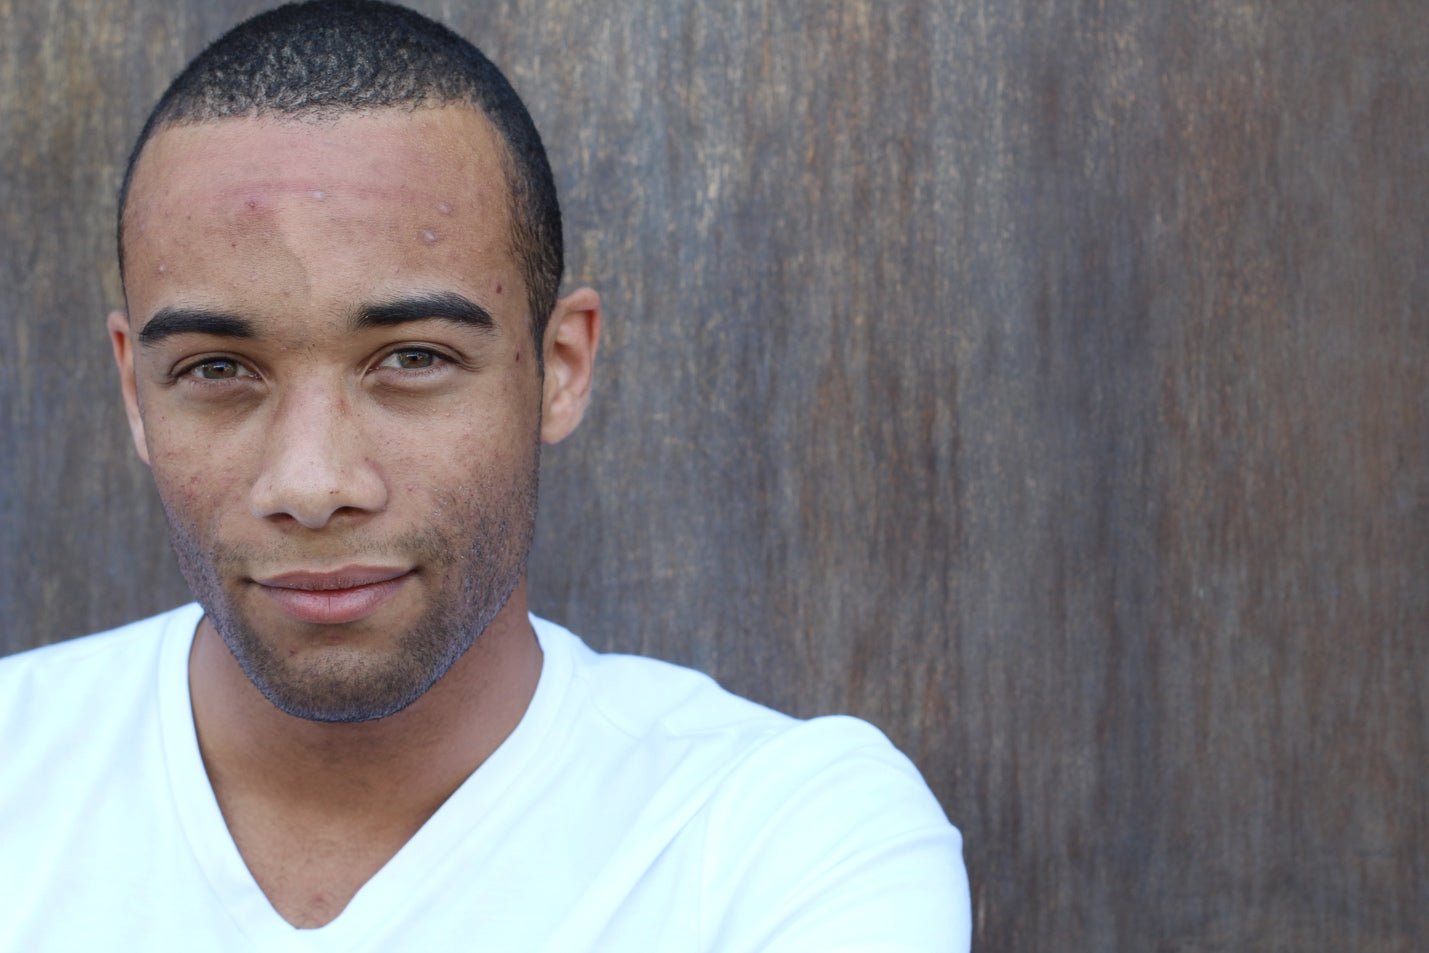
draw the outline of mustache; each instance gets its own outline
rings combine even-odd
[[[449,561],[454,554],[452,543],[434,529],[422,529],[399,534],[388,539],[375,539],[369,529],[362,527],[346,530],[326,529],[320,533],[305,532],[255,545],[227,539],[217,545],[203,543],[204,533],[169,514],[169,524],[175,547],[202,557],[220,577],[240,577],[250,581],[303,570],[322,572],[348,566],[398,566],[411,567]]]

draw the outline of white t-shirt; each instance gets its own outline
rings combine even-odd
[[[969,897],[959,838],[912,765],[872,726],[844,716],[800,722],[729,694],[701,674],[649,659],[597,654],[560,626],[532,618],[545,656],[538,688],[519,727],[328,925],[296,930],[276,913],[247,870],[225,826],[201,760],[191,714],[186,662],[201,608],[191,605],[100,635],[51,646],[0,661],[0,951],[96,950],[191,951],[619,951],[623,953],[967,950],[970,938]]]

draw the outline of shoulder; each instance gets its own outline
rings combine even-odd
[[[732,742],[730,766],[735,780],[741,771],[756,774],[767,787],[776,777],[794,785],[802,778],[847,770],[860,775],[882,772],[905,779],[926,791],[917,770],[878,728],[857,718],[837,715],[801,720],[728,692],[709,676],[688,668],[645,657],[596,653],[566,629],[541,619],[533,619],[544,649],[570,656],[571,678],[586,705],[612,726],[635,740],[653,735],[666,742],[705,743],[722,737]]]
[[[760,737],[798,724],[795,719],[724,690],[715,680],[698,671],[648,657],[594,652],[577,636],[557,624],[532,617],[544,651],[561,653],[569,659],[571,678],[588,703],[616,728],[635,737],[656,730],[664,736],[689,736],[731,732]]]
[[[633,737],[654,732],[665,738],[737,735],[744,740],[745,755],[753,760],[791,761],[813,771],[847,758],[880,763],[922,781],[916,770],[877,727],[859,719],[840,715],[800,720],[729,692],[706,674],[674,664],[640,656],[597,653],[560,625],[532,617],[544,649],[569,655],[572,678],[591,705],[607,720]]]
[[[105,811],[134,811],[155,793],[147,784],[135,785],[132,780],[163,761],[161,736],[165,693],[186,695],[187,687],[181,676],[188,642],[202,612],[195,606],[189,606],[115,629],[35,649],[0,661],[0,841],[54,837],[73,829],[76,816],[55,805],[68,805],[85,792],[104,791]],[[187,714],[186,706],[169,704],[169,709]],[[179,673],[179,681],[164,676],[166,671]]]
[[[543,622],[542,642],[575,652],[574,678],[588,694],[588,703],[641,750],[678,748],[684,765],[698,762],[701,781],[691,799],[699,801],[700,868],[707,913],[737,932],[764,937],[754,948],[830,949],[863,943],[886,948],[894,936],[909,949],[966,949],[970,930],[967,878],[962,859],[962,840],[915,767],[874,725],[845,715],[798,720],[729,693],[704,674],[646,658],[596,654],[564,630]]]
[[[190,636],[202,615],[199,605],[192,604],[106,631],[36,648],[0,659],[0,712],[29,704],[54,704],[66,697],[83,696],[105,687],[130,685],[141,672],[156,672],[160,652],[166,638]]]

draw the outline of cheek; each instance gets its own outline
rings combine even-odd
[[[403,474],[400,484],[409,502],[448,518],[465,512],[487,508],[520,492],[532,478],[537,459],[536,421],[533,414],[529,425],[509,418],[470,417],[449,427],[429,429],[418,446],[408,445],[401,454],[385,462],[390,472]]]
[[[157,490],[169,514],[194,528],[203,526],[218,518],[225,503],[241,492],[242,479],[231,460],[225,461],[213,453],[211,444],[203,440],[175,440],[171,434],[164,434],[159,440],[149,440],[150,467]]]
[[[536,391],[516,374],[509,374],[505,380],[471,399],[461,401],[416,420],[404,420],[389,434],[393,457],[425,473],[444,473],[451,484],[463,482],[463,476],[475,478],[508,470],[524,462],[539,429],[540,401],[524,390]]]
[[[157,490],[168,512],[173,516],[181,519],[188,525],[198,525],[206,514],[213,514],[215,498],[220,491],[204,478],[203,474],[175,467],[172,461],[166,460],[161,464],[151,463]]]

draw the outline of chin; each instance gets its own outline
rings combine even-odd
[[[294,717],[325,723],[359,723],[384,718],[402,711],[426,693],[468,651],[502,607],[514,587],[514,581],[486,611],[475,611],[481,603],[458,602],[456,609],[430,604],[424,616],[406,625],[395,640],[370,622],[362,626],[364,633],[349,630],[353,637],[330,642],[317,637],[297,652],[288,651],[271,637],[272,629],[247,614],[231,611],[231,605],[204,606],[214,627],[250,681],[276,708]]]
[[[372,721],[399,713],[425,694],[449,669],[473,641],[474,637],[449,646],[444,652],[433,653],[423,648],[417,652],[399,651],[377,656],[345,647],[326,647],[300,664],[278,662],[274,655],[243,644],[238,650],[226,635],[224,639],[254,685],[276,708],[294,717],[325,723],[354,723]]]

